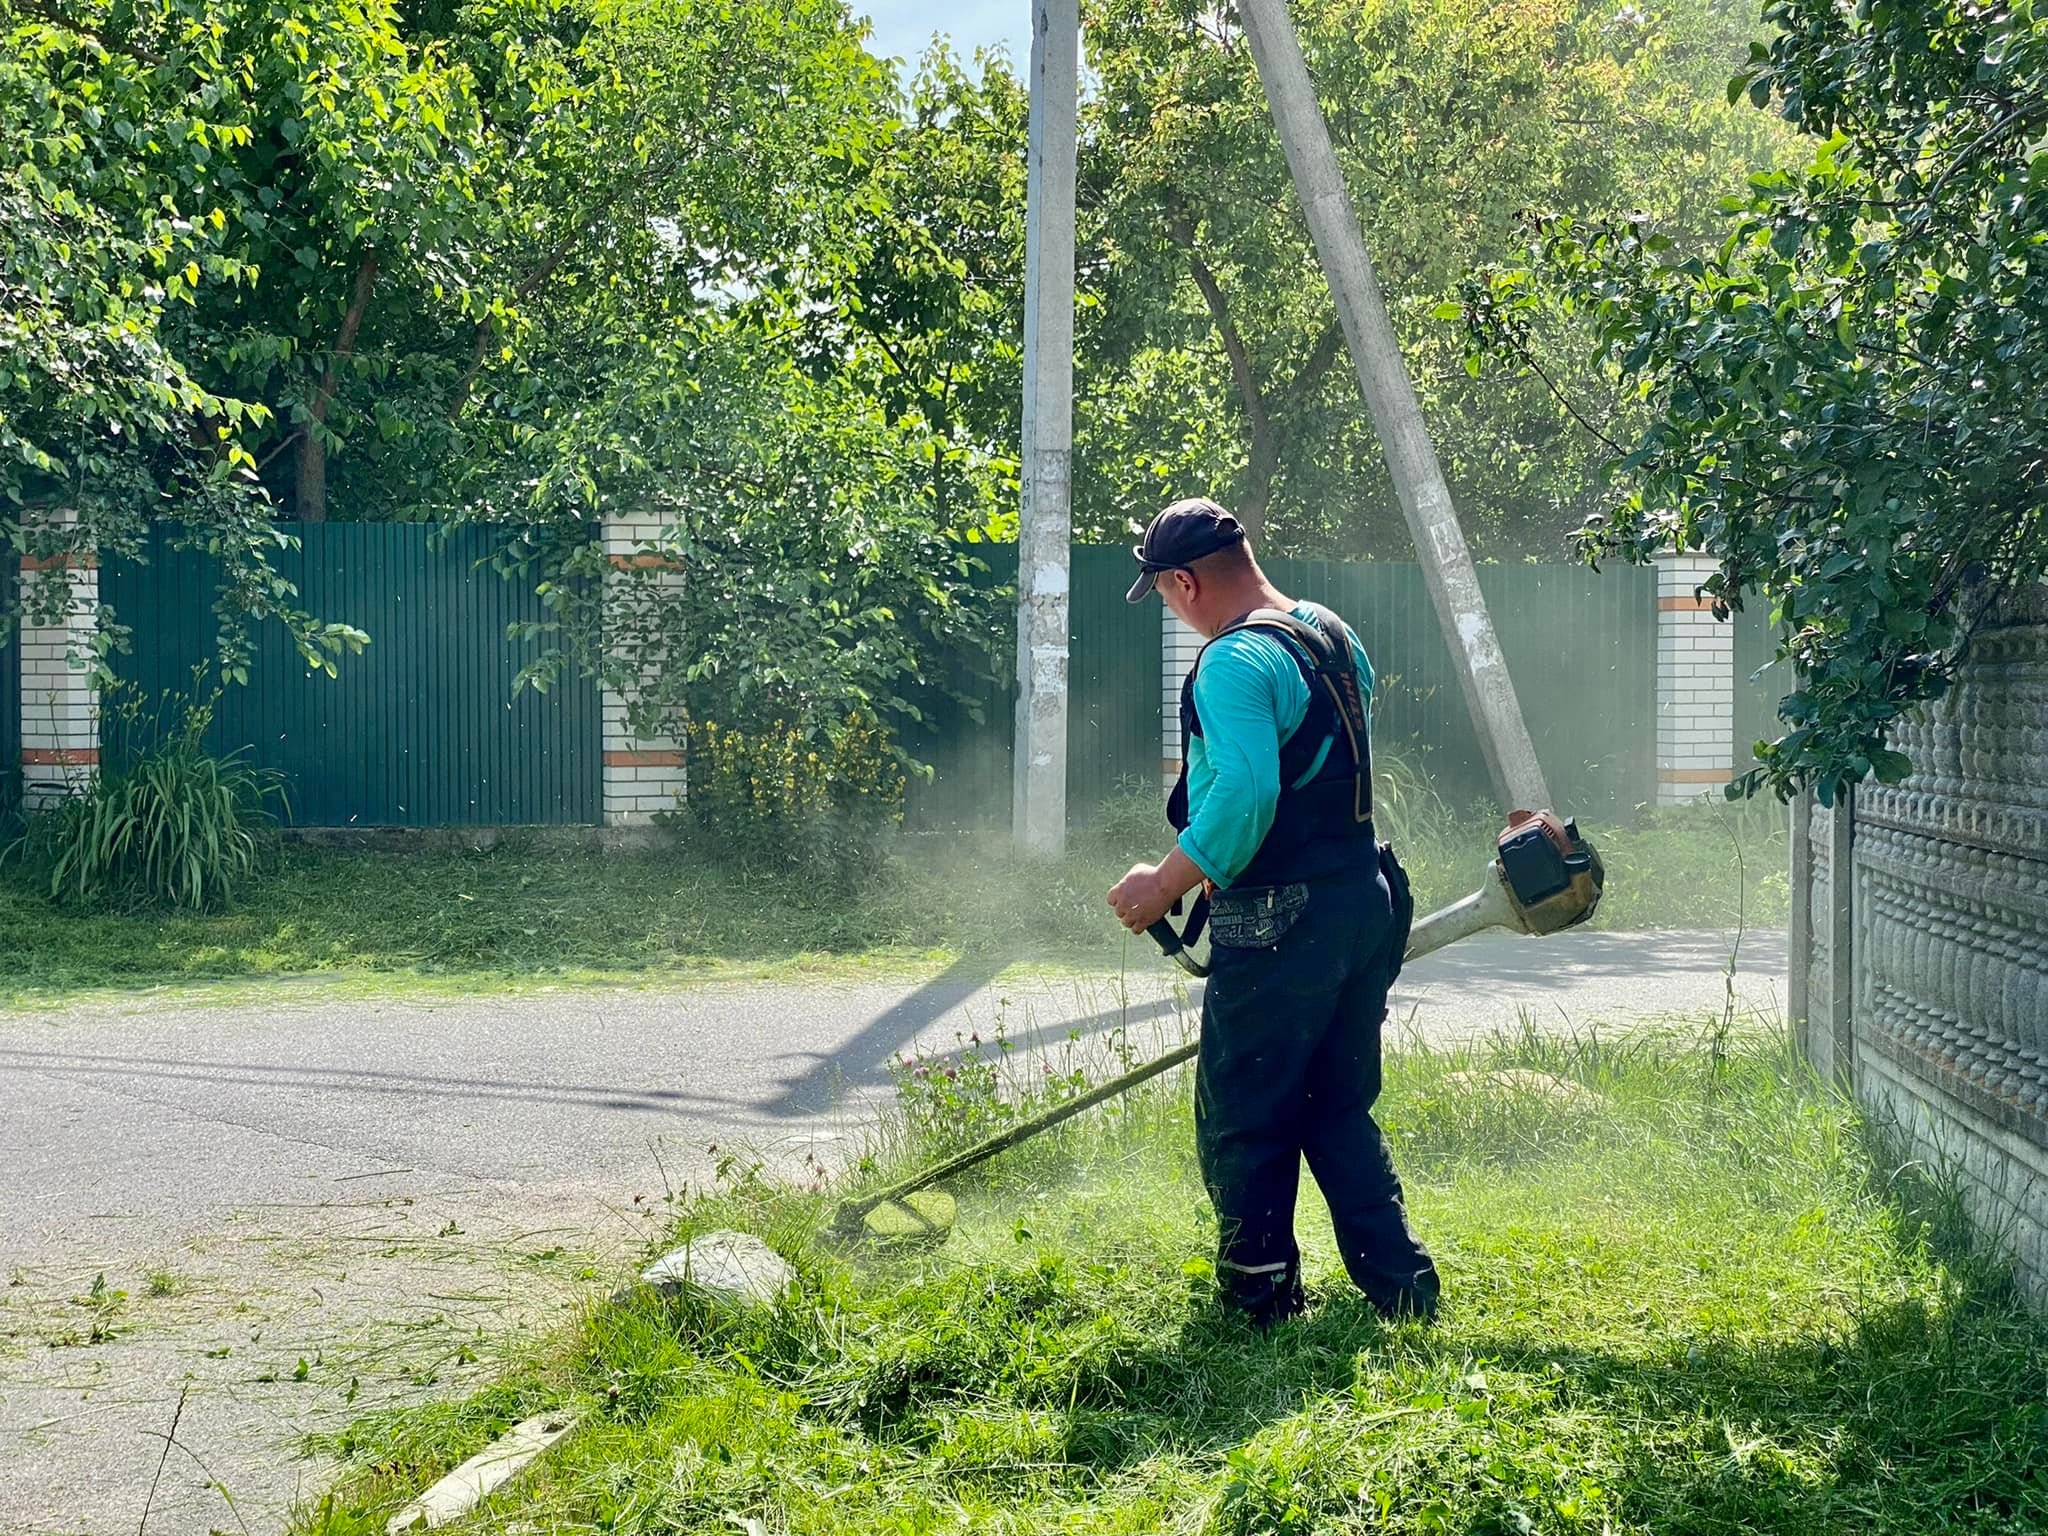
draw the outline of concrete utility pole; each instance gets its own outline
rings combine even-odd
[[[1073,335],[1075,291],[1075,210],[1079,27],[1078,0],[1036,0],[1030,68],[1024,369],[1018,586],[1018,688],[1014,753],[1013,838],[1019,849],[1055,855],[1064,849],[1067,771]]]
[[[1544,808],[1552,804],[1480,589],[1477,574],[1415,396],[1284,0],[1236,0],[1242,21],[1363,392],[1377,430],[1496,791],[1507,808]]]

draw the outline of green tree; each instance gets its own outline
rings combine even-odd
[[[892,85],[836,0],[494,0],[402,10],[385,0],[10,0],[0,45],[0,123],[9,145],[0,318],[0,483],[11,541],[40,553],[133,551],[149,518],[175,514],[191,535],[239,548],[231,617],[288,611],[292,595],[263,565],[272,514],[580,519],[631,481],[574,458],[580,414],[651,378],[649,360],[697,366],[672,338],[709,315],[800,316],[793,294],[828,294],[851,270],[848,209],[873,199],[871,157],[891,132]],[[295,616],[302,642],[325,653],[351,637]],[[38,598],[55,611],[58,584],[43,583]]]
[[[611,393],[585,410],[552,455],[584,469],[662,530],[644,547],[615,565],[572,519],[535,526],[506,556],[540,586],[552,617],[527,633],[546,642],[529,680],[543,687],[570,666],[592,670],[633,702],[633,724],[643,735],[680,734],[694,721],[753,730],[779,725],[822,736],[856,711],[893,729],[915,719],[962,657],[997,658],[1003,626],[997,595],[978,579],[973,545],[990,538],[1003,479],[995,466],[958,473],[948,521],[941,521],[927,475],[944,444],[922,416],[892,420],[852,375],[812,376],[783,336],[738,317],[679,329],[612,378]]]
[[[937,518],[945,523],[961,478],[976,479],[990,463],[1013,468],[1021,424],[1021,357],[1028,96],[998,54],[977,57],[977,79],[941,43],[928,51],[908,89],[900,120],[851,206],[850,270],[826,304],[808,305],[802,351],[808,367],[819,379],[852,370],[893,421],[928,424],[933,450],[928,476]]]
[[[463,363],[443,399],[461,456],[486,470],[503,456],[511,473],[458,476],[437,497],[459,510],[509,516],[563,509],[574,499],[573,477],[530,459],[535,446],[575,440],[557,431],[589,398],[616,398],[611,371],[645,379],[645,357],[689,360],[671,349],[674,328],[740,309],[788,325],[787,295],[827,293],[848,269],[848,205],[888,137],[892,86],[837,0],[747,0],[739,5],[670,0],[511,0],[464,13],[481,36],[471,49],[506,60],[507,77],[486,92],[509,103],[488,197],[503,213],[464,303]],[[520,506],[538,471],[554,477]]]
[[[1654,13],[1576,0],[1319,0],[1293,12],[1433,433],[1472,535],[1484,550],[1508,555],[1550,552],[1585,510],[1594,464],[1567,417],[1539,386],[1468,377],[1454,337],[1430,317],[1466,271],[1511,249],[1526,210],[1648,211],[1695,221],[1733,169],[1772,163],[1783,134],[1725,106],[1718,87],[1754,30],[1753,14],[1727,0],[1680,0]],[[1100,0],[1089,9],[1089,54],[1101,84],[1088,112],[1084,206],[1100,305],[1089,312],[1079,410],[1077,520],[1103,534],[1150,515],[1163,491],[1210,487],[1229,496],[1282,547],[1304,552],[1404,552],[1408,545],[1247,49],[1226,12],[1188,0]],[[1566,375],[1584,365],[1562,345],[1543,360]]]
[[[554,612],[531,681],[543,686],[571,665],[594,670],[635,701],[636,724],[650,734],[678,734],[692,722],[828,733],[854,711],[893,728],[915,717],[950,657],[996,658],[999,623],[975,576],[972,542],[1002,537],[1011,521],[1004,435],[1014,411],[1017,296],[1006,281],[1021,246],[1021,96],[1006,75],[976,83],[939,52],[902,100],[838,5],[798,1],[744,35],[705,43],[694,87],[675,63],[667,104],[621,101],[650,140],[717,107],[736,114],[720,128],[697,123],[669,157],[650,149],[644,173],[566,158],[561,187],[525,200],[536,209],[599,185],[604,214],[592,221],[587,190],[572,221],[530,241],[510,303],[484,313],[492,347],[456,412],[472,466],[454,501],[456,515],[516,521],[530,529],[506,556],[540,584]],[[665,529],[644,560],[616,571],[588,537],[590,518],[622,508]],[[759,100],[743,115],[732,101],[753,47]],[[738,172],[691,161],[723,144]]]
[[[0,17],[0,138],[9,148],[0,166],[0,533],[9,547],[60,565],[96,553],[133,551],[151,519],[177,511],[190,535],[221,550],[231,576],[219,602],[230,673],[238,667],[240,622],[252,616],[282,616],[310,664],[331,668],[336,654],[363,638],[344,626],[318,624],[294,608],[294,591],[270,570],[264,555],[278,543],[246,440],[272,421],[271,407],[209,381],[182,345],[202,296],[216,289],[246,289],[258,279],[228,205],[213,195],[215,169],[254,137],[242,109],[246,62],[207,6],[182,0],[151,0],[110,13],[14,7]],[[27,617],[47,623],[69,603],[69,583],[42,580],[31,587]]]
[[[2048,152],[2048,25],[2028,2],[1995,5],[1783,0],[1766,14],[1777,30],[1728,93],[1776,111],[1813,137],[1801,170],[1756,175],[1728,202],[1726,240],[1707,255],[1689,254],[1648,223],[1547,224],[1525,261],[1469,283],[1464,308],[1476,355],[1528,361],[1532,323],[1559,311],[1589,326],[1594,360],[1649,419],[1611,466],[1623,492],[1583,530],[1587,556],[1642,560],[1660,548],[1710,551],[1722,564],[1704,587],[1722,613],[1756,593],[1769,604],[1798,680],[1779,710],[1787,728],[1738,789],[1815,787],[1824,803],[1867,775],[1896,781],[1911,765],[1885,742],[1899,714],[1945,690],[1978,617],[2048,571]]]

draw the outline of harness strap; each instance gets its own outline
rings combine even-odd
[[[1353,766],[1353,821],[1362,824],[1371,820],[1372,806],[1369,715],[1359,687],[1350,632],[1341,617],[1321,605],[1309,604],[1322,624],[1320,629],[1281,609],[1256,609],[1224,627],[1208,644],[1234,633],[1255,628],[1282,634],[1295,642],[1297,666],[1307,659],[1305,680],[1313,690],[1318,682],[1328,697],[1351,754]],[[1202,659],[1198,654],[1189,685]],[[1283,794],[1293,787],[1283,783]],[[1188,752],[1184,741],[1183,761]]]
[[[1179,932],[1174,929],[1170,917],[1162,917],[1149,926],[1147,931],[1168,957],[1174,960],[1193,977],[1202,978],[1208,975],[1209,967],[1195,959],[1192,949],[1206,928],[1210,909],[1210,897],[1206,883],[1194,896],[1185,925]]]

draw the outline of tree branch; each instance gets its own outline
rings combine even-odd
[[[326,418],[339,382],[339,362],[353,355],[359,331],[369,305],[379,265],[378,253],[374,248],[364,251],[354,278],[350,300],[321,381],[308,408],[308,421],[302,425],[299,441],[299,474],[296,490],[297,510],[302,521],[325,521],[326,512],[326,451],[318,429]]]
[[[149,67],[160,67],[168,62],[165,58],[124,39],[112,38],[64,14],[42,0],[15,0],[18,9],[96,45],[106,52],[118,52]]]
[[[651,162],[638,173],[624,178],[588,209],[583,218],[543,256],[542,260],[514,286],[510,300],[516,304],[526,301],[570,257],[600,219],[610,212],[630,191],[653,177],[667,164]],[[466,408],[477,379],[483,370],[496,328],[496,318],[487,314],[477,325],[471,358],[455,385],[447,419],[452,424],[458,420]]]
[[[1333,317],[1317,340],[1308,358],[1287,387],[1282,403],[1282,414],[1289,414],[1302,407],[1318,387],[1340,354],[1344,339],[1340,319]]]
[[[1271,426],[1259,381],[1247,349],[1229,313],[1227,301],[1214,274],[1197,250],[1192,223],[1177,191],[1167,189],[1167,231],[1185,253],[1193,280],[1201,293],[1220,338],[1238,392],[1255,438],[1267,435]]]

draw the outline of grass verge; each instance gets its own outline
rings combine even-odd
[[[1022,962],[1116,966],[1122,938],[1102,903],[1105,890],[1138,857],[1156,857],[1166,844],[1149,803],[1049,865],[1019,865],[1001,838],[908,839],[853,892],[837,896],[796,877],[752,874],[669,851],[614,853],[548,850],[515,838],[480,852],[365,853],[286,846],[233,909],[211,915],[57,907],[17,864],[0,867],[0,1002],[37,1003],[91,990],[310,977],[336,982],[443,977],[467,989],[555,980],[650,980],[682,976],[924,964],[975,954]],[[1784,847],[1780,823],[1762,808],[1706,808],[1648,816],[1632,826],[1593,829],[1609,868],[1608,894],[1597,922],[1608,928],[1720,928],[1782,920],[1785,904]],[[1490,851],[1491,834],[1478,819],[1431,816],[1396,834],[1424,911],[1468,891]]]
[[[1393,1053],[1384,1108],[1420,1224],[1447,1274],[1447,1308],[1437,1327],[1385,1326],[1347,1289],[1321,1212],[1304,1210],[1312,1315],[1262,1339],[1209,1309],[1211,1229],[1191,1164],[1186,1083],[1167,1083],[1004,1158],[961,1196],[961,1225],[945,1250],[895,1257],[820,1247],[823,1194],[767,1184],[736,1162],[669,1235],[733,1224],[768,1236],[802,1271],[802,1294],[778,1310],[736,1318],[682,1300],[605,1303],[511,1378],[466,1401],[368,1418],[320,1447],[342,1458],[343,1481],[295,1521],[297,1536],[373,1533],[403,1498],[524,1414],[576,1405],[586,1423],[533,1473],[486,1504],[470,1528],[495,1532],[1208,1532],[1268,1536],[1347,1531],[1422,1533],[2034,1532],[2048,1526],[2048,1341],[1996,1269],[1957,1246],[1953,1194],[1887,1173],[1851,1107],[1811,1081],[1774,1040],[1645,1036]]]

